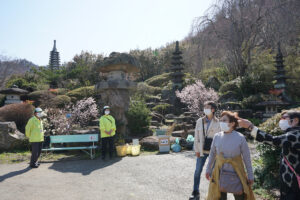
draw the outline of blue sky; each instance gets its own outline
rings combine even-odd
[[[172,41],[181,40],[189,34],[192,22],[197,17],[202,16],[213,2],[213,0],[0,0],[0,54],[6,56],[13,58],[24,58],[33,62],[39,65],[47,65],[49,60],[49,53],[53,46],[53,40],[57,39],[57,48],[60,53],[62,63],[70,61],[74,55],[79,53],[83,50],[108,55],[111,51],[126,52],[132,49],[158,48]]]

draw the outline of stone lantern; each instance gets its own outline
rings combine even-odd
[[[23,101],[21,99],[21,95],[24,95],[28,93],[28,92],[29,91],[25,90],[19,88],[15,85],[13,86],[11,87],[13,88],[3,89],[5,90],[0,90],[0,94],[2,94],[6,95],[5,105],[18,103],[22,103]]]
[[[117,125],[118,133],[124,136],[126,132],[127,118],[126,120],[125,112],[128,110],[130,101],[130,94],[129,96],[130,89],[136,88],[136,83],[129,78],[133,73],[137,73],[140,69],[139,67],[140,65],[136,59],[130,55],[125,53],[121,53],[113,52],[107,57],[106,57],[101,65],[98,69],[100,74],[104,76],[104,80],[96,84],[95,88],[97,93],[100,97],[100,103],[101,107],[108,104],[111,108],[112,115],[115,117]]]

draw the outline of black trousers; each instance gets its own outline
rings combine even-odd
[[[235,200],[244,200],[244,194],[238,195],[234,194],[234,196]],[[221,196],[220,200],[227,200],[227,193],[221,192]]]
[[[102,147],[102,158],[106,158],[105,157],[107,153],[107,145],[108,147],[108,151],[111,158],[113,156],[114,148],[114,137],[106,137],[101,139]]]
[[[41,153],[42,147],[43,142],[32,142],[31,145],[31,149],[32,153],[31,158],[30,165],[37,165],[38,161],[38,159]]]

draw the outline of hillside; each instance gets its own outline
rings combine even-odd
[[[28,71],[29,71],[32,66],[36,67],[36,65],[31,62],[26,60],[27,59],[17,59],[15,60],[0,60],[0,88],[3,88],[5,85],[6,80],[12,75],[15,74],[23,74]]]

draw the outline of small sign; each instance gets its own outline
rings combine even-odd
[[[161,145],[167,145],[169,142],[169,140],[167,139],[161,139],[160,142]]]
[[[95,141],[96,140],[96,136],[92,136],[91,134],[90,139],[90,141]]]

